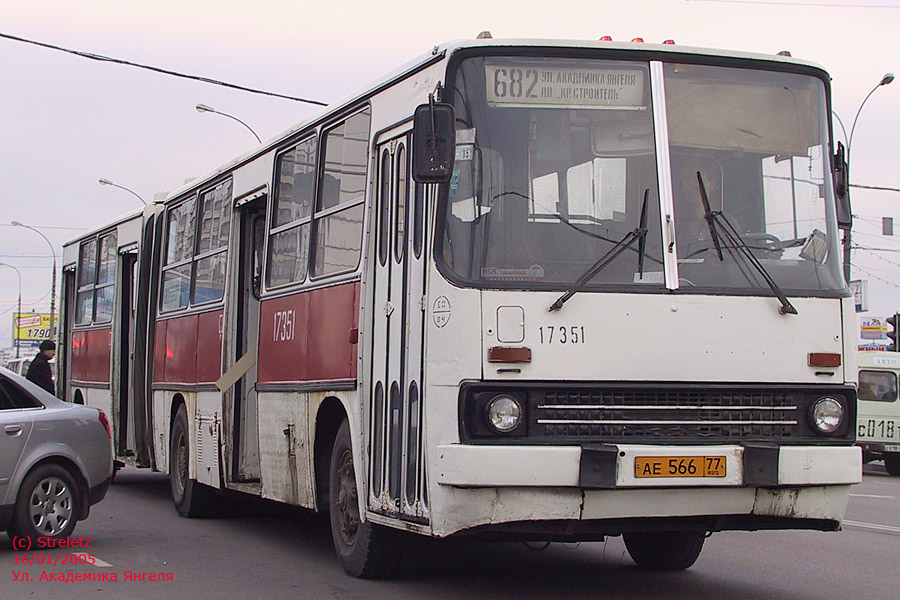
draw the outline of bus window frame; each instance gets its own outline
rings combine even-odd
[[[265,253],[262,276],[263,290],[280,290],[295,286],[301,285],[309,280],[310,268],[310,239],[319,185],[320,143],[321,137],[318,129],[312,129],[304,132],[287,146],[278,151],[274,158],[272,177],[272,197],[268,211],[265,236]],[[302,145],[311,142],[315,144],[313,151],[313,175],[312,195],[309,214],[305,216],[288,222],[275,225],[278,207],[280,167],[282,158]],[[273,238],[278,235],[295,228],[299,229],[303,227],[308,227],[306,239],[306,264],[302,278],[272,285],[270,281],[270,267],[274,245]],[[303,250],[298,247],[298,253]]]
[[[204,308],[224,304],[228,287],[228,261],[232,239],[234,192],[233,174],[229,172],[223,177],[209,183],[201,188],[195,190],[166,206],[164,213],[163,249],[160,255],[162,263],[159,268],[157,305],[160,316],[168,316],[197,308]],[[204,195],[211,193],[220,186],[228,183],[231,187],[229,198],[224,202],[229,212],[229,222],[225,244],[200,254],[201,213]],[[169,256],[169,245],[172,222],[170,217],[172,212],[193,201],[194,222],[191,252],[188,256],[172,263],[165,263]],[[226,266],[222,295],[216,299],[200,302],[194,300],[198,267],[199,262],[210,257],[223,253]],[[183,305],[167,309],[164,305],[164,283],[167,272],[182,268],[190,264],[189,287],[187,297],[187,302]]]
[[[78,258],[76,267],[77,273],[75,296],[75,317],[72,328],[79,329],[84,329],[100,325],[109,325],[114,317],[113,311],[109,313],[109,319],[97,320],[97,297],[99,291],[112,288],[113,292],[112,302],[114,306],[116,289],[116,280],[118,273],[118,230],[111,227],[79,242]],[[113,259],[112,264],[112,275],[109,281],[99,284],[102,240],[112,238]],[[84,270],[83,252],[85,245],[94,243],[93,276],[89,283],[81,284],[81,277]],[[79,296],[91,293],[91,305],[90,319],[78,321]]]
[[[355,107],[321,128],[319,135],[316,194],[311,226],[308,240],[309,246],[308,258],[309,264],[307,279],[311,282],[326,281],[331,278],[358,271],[361,265],[365,241],[367,211],[366,210],[370,184],[369,170],[373,151],[372,136],[372,109],[370,103],[366,102]],[[365,156],[363,161],[364,169],[362,176],[363,187],[359,196],[349,201],[339,203],[325,209],[320,208],[323,196],[325,169],[325,157],[328,146],[328,134],[346,124],[353,118],[362,114],[366,115],[368,122],[365,137]],[[316,274],[316,253],[318,249],[319,223],[337,213],[352,210],[362,205],[362,217],[359,227],[359,248],[357,252],[355,265],[345,269]]]

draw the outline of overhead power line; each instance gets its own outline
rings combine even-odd
[[[247,87],[202,76],[187,74],[162,68],[77,50],[67,48],[24,38],[0,32],[0,38],[7,39],[67,53],[92,60],[130,66],[177,77],[211,84],[247,92],[286,99],[321,106],[327,106],[324,102]]]
[[[852,184],[851,182],[850,187],[874,190],[900,192],[900,188],[887,187],[883,186],[877,186],[858,184]]]

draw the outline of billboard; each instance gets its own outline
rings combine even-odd
[[[22,348],[27,347],[37,347],[43,340],[52,339],[50,323],[50,313],[13,313],[13,338],[14,346]],[[54,325],[58,326],[59,316],[54,314]]]

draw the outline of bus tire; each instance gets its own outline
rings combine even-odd
[[[886,453],[884,456],[884,462],[886,470],[890,476],[900,476],[900,454],[894,453]]]
[[[189,430],[185,406],[181,404],[173,421],[170,439],[169,466],[169,478],[174,505],[180,516],[187,518],[198,518],[211,516],[214,506],[214,499],[212,489],[189,478],[190,457]]]
[[[395,571],[399,561],[395,531],[368,521],[361,522],[349,424],[344,420],[337,433],[332,450],[329,472],[329,516],[334,546],[341,564],[346,572],[356,577],[374,579],[390,577]]]
[[[669,571],[675,571],[684,570],[692,566],[700,555],[706,536],[700,532],[691,532],[667,531],[665,532],[645,532],[627,533],[623,535],[625,545],[632,559],[639,567],[652,570]]]

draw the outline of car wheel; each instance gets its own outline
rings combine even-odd
[[[82,508],[79,488],[69,471],[57,464],[44,464],[35,468],[24,478],[17,497],[14,516],[10,528],[12,535],[34,539],[39,537],[56,539],[69,537],[73,531]]]
[[[190,456],[189,431],[185,408],[182,404],[178,410],[172,425],[170,441],[169,466],[169,475],[172,495],[175,508],[180,515],[187,518],[196,518],[209,516],[213,513],[214,501],[212,489],[191,479],[189,475]]]
[[[623,536],[626,547],[631,557],[638,566],[652,570],[673,571],[684,570],[692,566],[699,556],[705,539],[704,534],[699,532],[643,532],[624,534]]]
[[[349,425],[346,419],[339,429],[333,446],[329,474],[329,504],[331,531],[336,552],[345,571],[354,576],[364,578],[384,578],[393,574],[399,561],[396,531],[374,524],[370,521],[361,522]]]
[[[900,454],[894,453],[890,453],[884,455],[884,461],[885,467],[888,473],[892,476],[900,476]]]

